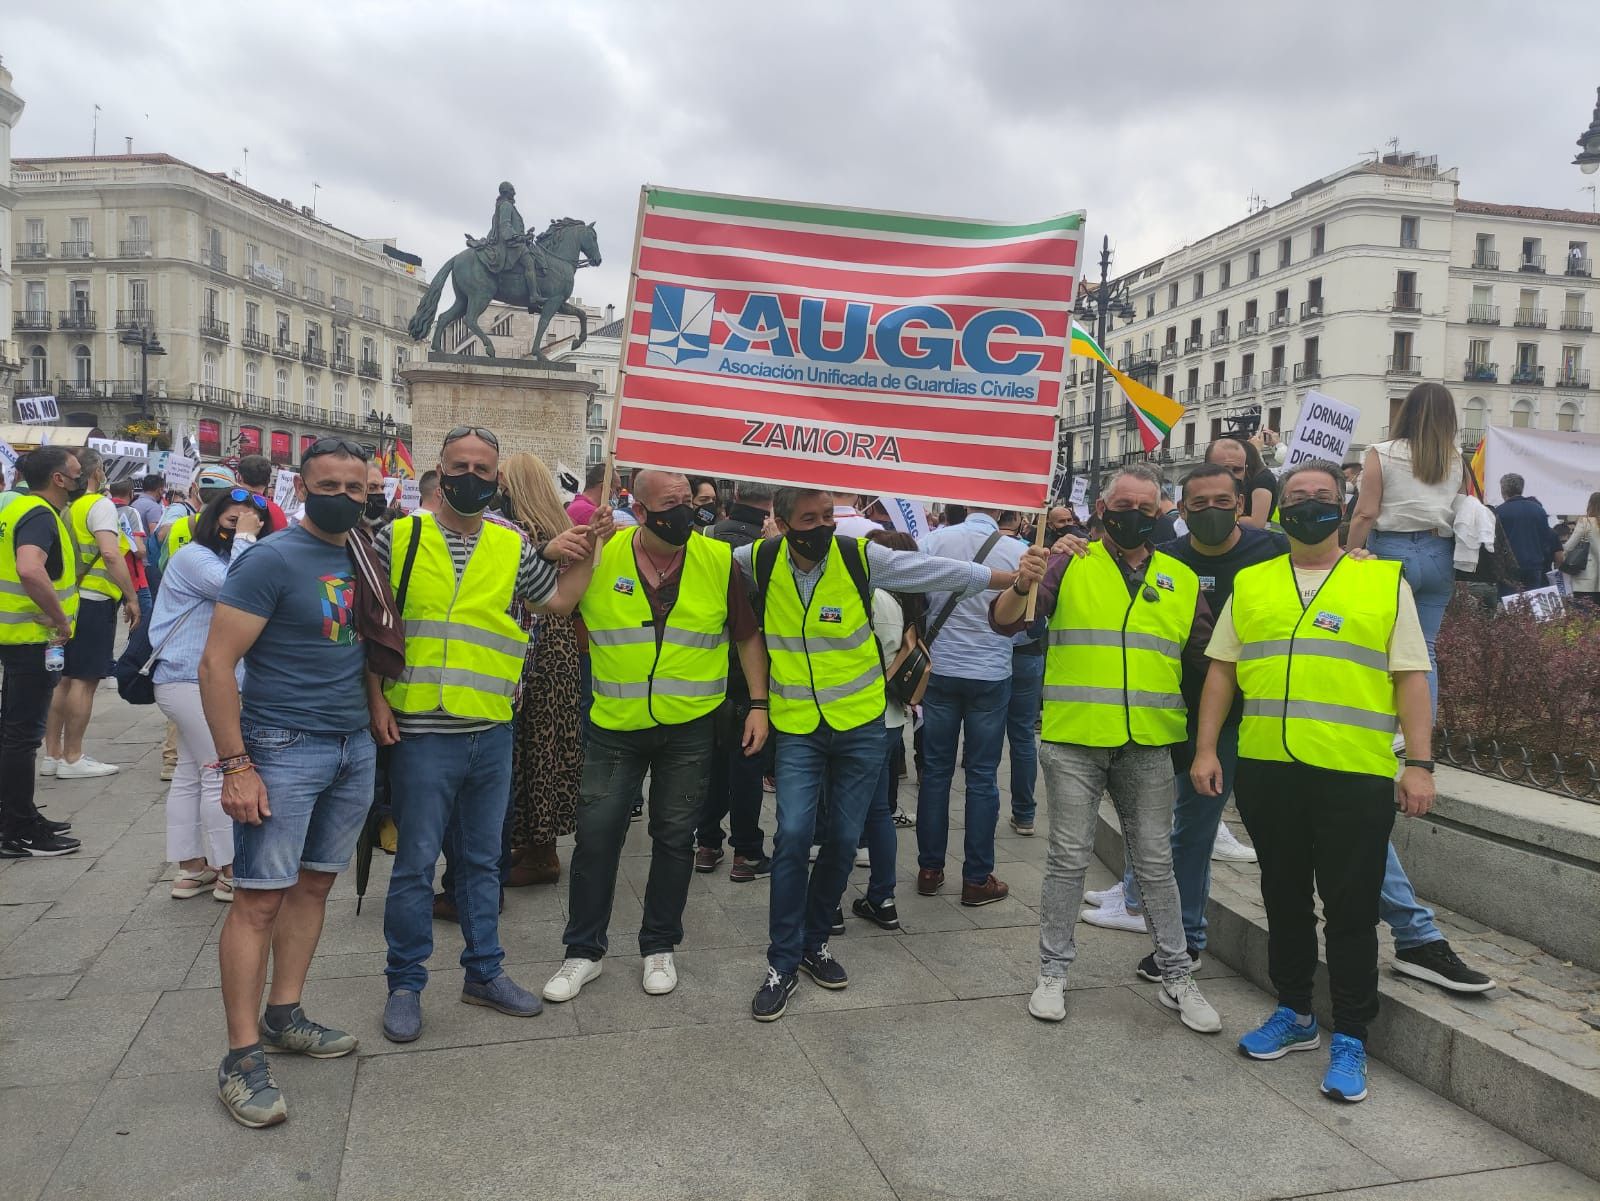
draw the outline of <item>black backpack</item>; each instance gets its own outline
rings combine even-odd
[[[872,619],[872,603],[863,543],[861,539],[835,534],[834,541],[840,551],[846,567],[860,599],[870,628]],[[764,609],[768,586],[784,540],[780,537],[766,539],[757,544],[752,557],[756,590],[755,604],[757,616],[764,621]]]

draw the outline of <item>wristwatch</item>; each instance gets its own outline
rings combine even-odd
[[[1435,772],[1435,761],[1428,759],[1414,759],[1408,758],[1404,760],[1404,766],[1408,768],[1415,767],[1426,771],[1431,774]]]

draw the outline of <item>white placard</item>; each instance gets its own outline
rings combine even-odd
[[[279,468],[275,482],[273,500],[287,515],[295,505],[295,493],[294,486],[297,475],[295,471],[285,468]]]
[[[1360,414],[1358,408],[1314,390],[1308,392],[1302,404],[1293,437],[1288,440],[1282,467],[1288,470],[1308,460],[1326,460],[1341,466],[1352,442]]]
[[[15,403],[18,423],[29,425],[55,423],[61,419],[55,396],[17,397]]]
[[[582,479],[562,462],[558,460],[556,467],[556,485],[563,507],[571,502],[576,496],[576,491],[569,491],[562,481],[564,477],[569,477],[575,482],[581,485]]]
[[[1497,503],[1500,498],[1499,479],[1510,472],[1524,476],[1524,495],[1538,499],[1549,515],[1584,514],[1590,495],[1600,484],[1600,434],[1575,431],[1555,431],[1489,426],[1486,432],[1484,482],[1486,494]]]
[[[0,476],[3,476],[4,487],[8,490],[13,486],[16,474],[16,465],[19,457],[8,441],[0,438]]]
[[[400,477],[386,476],[383,480],[383,493],[386,505],[392,505],[401,482]]]
[[[1087,494],[1088,484],[1087,477],[1074,476],[1070,498],[1070,504],[1075,510],[1084,503]]]
[[[1539,621],[1550,620],[1562,616],[1565,610],[1564,598],[1556,586],[1547,586],[1503,597],[1501,601],[1502,608],[1509,612],[1525,611]]]
[[[414,478],[406,478],[401,482],[400,495],[400,506],[403,512],[408,514],[417,510],[420,506],[420,481]]]
[[[197,464],[193,458],[177,454],[169,454],[166,460],[164,473],[168,489],[184,492],[188,490],[195,476]]]
[[[921,501],[896,496],[884,495],[878,498],[895,529],[908,534],[919,542],[929,534],[929,525],[925,507]]]

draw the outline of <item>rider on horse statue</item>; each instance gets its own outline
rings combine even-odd
[[[502,182],[499,186],[490,232],[485,239],[466,238],[468,246],[478,251],[488,269],[496,275],[516,269],[525,274],[528,290],[528,313],[538,312],[537,299],[541,292],[537,264],[531,251],[523,220],[515,204],[515,188],[510,182]]]

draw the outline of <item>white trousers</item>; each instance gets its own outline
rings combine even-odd
[[[233,823],[221,807],[222,774],[205,766],[216,761],[216,749],[202,710],[199,686],[194,681],[155,685],[156,704],[177,727],[178,759],[167,799],[167,858],[174,862],[203,857],[209,866],[219,869],[231,865],[234,857]]]

